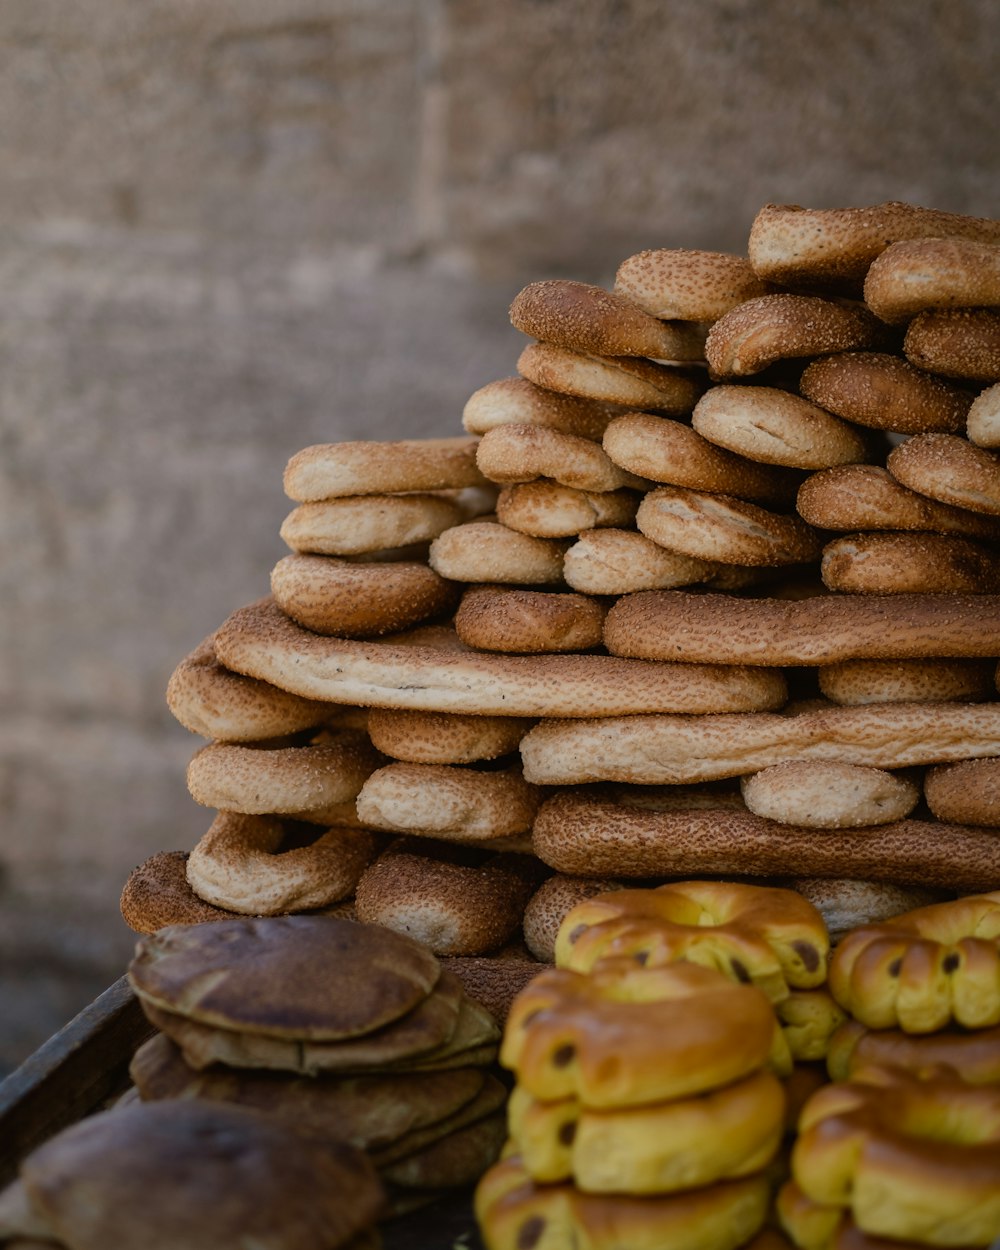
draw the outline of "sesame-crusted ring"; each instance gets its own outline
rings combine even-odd
[[[994,679],[996,663],[992,660],[933,659],[867,660],[861,659],[821,666],[818,671],[819,686],[823,695],[837,704],[848,705],[943,701],[969,702],[991,699],[997,694]]]
[[[480,650],[531,654],[586,651],[601,645],[603,626],[607,605],[598,599],[578,593],[557,593],[505,586],[477,585],[466,590],[455,616],[455,627],[460,638],[469,646]]]
[[[644,590],[658,590],[691,585],[708,579],[725,566],[668,550],[636,531],[609,528],[583,531],[565,553],[563,570],[566,583],[575,590],[593,595],[621,595]]]
[[[590,529],[628,526],[633,523],[640,497],[638,492],[626,488],[599,492],[575,489],[547,479],[510,485],[501,490],[496,502],[496,514],[498,522],[520,533],[543,538],[570,538]]]
[[[901,886],[890,882],[857,880],[853,878],[830,878],[802,877],[788,881],[789,887],[802,894],[815,906],[822,916],[832,942],[836,943],[850,930],[865,924],[879,923],[907,911],[941,901],[944,896],[941,891],[915,886]]]
[[[578,397],[679,416],[690,412],[704,387],[690,372],[668,367],[647,359],[621,356],[601,357],[571,351],[551,344],[538,343],[525,346],[518,359],[517,368],[522,376],[544,388]]]
[[[291,458],[284,472],[284,488],[287,495],[297,502],[319,501],[336,497],[461,488],[483,485],[483,478],[474,464],[478,439],[468,437],[391,441],[362,441],[321,444],[305,448]]]
[[[992,448],[1000,448],[1000,385],[994,385],[983,390],[973,401],[968,413],[966,433],[971,442],[981,447]]]
[[[924,779],[924,793],[929,807],[937,818],[945,821],[996,828],[1000,822],[1000,756],[933,766],[927,772]]]
[[[485,477],[501,485],[531,482],[542,477],[583,491],[606,492],[624,488],[645,489],[649,484],[646,480],[624,470],[611,460],[602,447],[587,439],[538,426],[508,424],[487,432],[481,440],[477,454],[477,463]]]
[[[368,728],[373,745],[384,754],[400,761],[423,764],[459,764],[491,759],[508,754],[516,749],[521,738],[535,722],[531,718],[390,709],[372,709],[369,715]]]
[[[925,309],[987,307],[1000,305],[1000,243],[957,238],[933,238],[895,242],[884,250],[872,264],[865,278],[864,296],[867,306],[881,319],[891,324],[905,323]]]
[[[599,441],[610,419],[621,411],[618,406],[562,393],[536,385],[525,377],[515,376],[492,381],[475,391],[466,402],[463,412],[463,424],[470,434],[481,435],[503,424],[534,424]]]
[[[835,762],[790,760],[743,776],[741,780],[742,795],[750,811],[780,823],[818,829],[860,828],[905,819],[920,799],[920,787],[910,779],[878,768]]]
[[[992,309],[932,309],[918,314],[911,322],[906,332],[903,347],[906,358],[917,367],[949,378],[980,383],[1000,382],[1000,312]]]
[[[1000,515],[1000,453],[981,448],[956,435],[940,434],[923,434],[909,439],[894,449],[887,459],[887,470],[904,486],[945,504],[991,515]]]
[[[412,494],[352,496],[301,504],[286,517],[280,529],[280,537],[296,553],[342,556],[365,554],[428,542],[445,529],[463,520],[462,508],[455,499],[427,493]]]
[[[771,286],[757,277],[746,258],[733,254],[685,249],[649,249],[630,256],[619,265],[613,288],[653,316],[664,319],[711,323],[738,304],[772,292]]]
[[[821,577],[828,590],[847,593],[912,594],[916,593],[993,594],[1000,591],[1000,557],[992,550],[963,537],[933,533],[895,532],[868,532],[837,537],[822,549]]]
[[[432,542],[429,557],[430,566],[439,576],[457,582],[499,582],[530,585],[560,583],[563,579],[562,569],[563,557],[568,544],[565,540],[537,537],[519,532],[496,521],[486,519],[462,524],[445,531]]]
[[[554,963],[556,937],[565,915],[579,902],[605,892],[623,888],[623,883],[618,879],[586,877],[555,873],[540,885],[525,908],[523,928],[525,942],[535,958],[545,963]]]

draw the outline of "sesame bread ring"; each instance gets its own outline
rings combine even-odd
[[[611,460],[602,447],[589,440],[543,427],[524,425],[503,425],[484,435],[480,442],[476,460],[485,477],[499,484],[526,482],[544,478],[581,490],[598,492],[613,491],[625,487],[644,489],[649,485],[645,480],[623,470]]]
[[[468,996],[487,1010],[500,1026],[504,1025],[511,1006],[517,995],[541,968],[534,960],[509,953],[509,947],[491,954],[468,956],[441,956],[443,969],[453,973],[462,983]]]
[[[519,770],[487,771],[443,765],[399,763],[388,765],[371,773],[356,800],[360,818],[375,828],[460,842],[479,842],[525,833],[530,829],[543,795],[537,787],[525,782]]]
[[[515,376],[490,382],[473,393],[467,401],[463,411],[463,425],[470,434],[481,435],[504,424],[532,424],[599,441],[610,419],[621,411],[618,406],[562,393],[536,385],[525,377]]]
[[[547,389],[604,403],[651,410],[679,416],[691,411],[703,387],[692,375],[642,358],[622,357],[599,357],[571,351],[548,343],[535,343],[524,348],[517,361],[518,372],[529,381]]]
[[[824,409],[858,425],[906,434],[929,432],[954,433],[964,429],[972,398],[968,391],[919,369],[897,356],[872,352],[847,352],[817,359],[808,365],[800,379],[801,393]]]
[[[973,382],[990,383],[1000,381],[1000,312],[988,309],[932,309],[917,315],[907,329],[903,346],[905,356],[916,367],[956,379]]]
[[[194,894],[187,880],[186,871],[188,852],[182,851],[158,852],[131,871],[125,883],[120,899],[120,911],[125,924],[136,933],[152,933],[168,924],[195,924],[214,920],[233,919],[233,913],[209,904]]]
[[[216,649],[226,665],[311,697],[353,705],[510,716],[589,716],[669,710],[697,713],[781,706],[788,695],[782,673],[745,667],[633,662],[599,655],[497,656],[424,645],[359,642],[321,637],[294,625],[273,603],[263,602],[237,610],[216,632]]]
[[[770,293],[771,287],[756,276],[747,259],[741,256],[718,252],[683,249],[650,249],[632,255],[619,265],[613,289],[653,316],[664,319],[709,323],[715,321],[737,304]]]
[[[822,529],[850,531],[883,530],[909,530],[956,534],[995,541],[1000,538],[1000,522],[989,516],[939,502],[906,487],[881,466],[856,464],[826,469],[807,478],[799,488],[796,506],[801,516],[811,524]]]
[[[879,882],[851,879],[797,878],[787,884],[805,897],[821,912],[832,942],[838,941],[853,928],[886,920],[903,913],[942,900],[941,892],[913,886],[902,886],[887,882]]]
[[[287,516],[281,527],[280,536],[293,551],[300,553],[334,555],[355,555],[408,546],[430,541],[445,529],[462,521],[462,509],[455,500],[437,495],[416,493],[407,495],[355,496],[301,504]]]
[[[1000,1088],[966,1085],[957,1074],[936,1073],[931,1081],[891,1068],[869,1068],[849,1083],[837,1083],[817,1091],[803,1109],[791,1161],[794,1179],[806,1197],[819,1204],[848,1208],[859,1228],[871,1235],[941,1246],[986,1246],[1000,1234]]]
[[[920,799],[920,788],[911,779],[877,768],[828,762],[788,761],[743,777],[741,781],[742,795],[750,812],[782,823],[817,829],[860,828],[901,820],[907,817]]]
[[[497,758],[516,750],[520,740],[535,722],[530,718],[380,709],[373,709],[368,717],[369,734],[376,750],[399,761],[421,764],[460,764]]]
[[[984,390],[974,399],[968,413],[966,433],[970,441],[979,446],[989,448],[1000,448],[1000,385],[995,385]]]
[[[991,515],[1000,515],[1000,454],[977,446],[959,436],[944,434],[926,434],[915,436],[894,449],[887,458],[887,469],[904,486],[945,504]]]
[[[288,848],[286,822],[270,817],[221,812],[191,852],[187,864],[187,879],[197,897],[231,912],[254,915],[271,915],[322,908],[351,896],[364,868],[375,855],[376,843],[371,833],[357,828],[328,828],[307,845]]]
[[[901,241],[889,245],[873,262],[865,278],[864,295],[866,304],[880,319],[891,324],[905,323],[922,311],[933,308],[990,307],[1000,304],[1000,244],[959,238],[933,238]]]
[[[922,593],[955,594],[994,594],[1000,591],[1000,558],[992,551],[963,537],[931,533],[893,532],[871,532],[841,536],[822,548],[821,577],[828,590],[847,593],[916,594]]]
[[[718,378],[739,377],[758,373],[772,364],[785,359],[818,356],[878,346],[885,336],[879,321],[863,307],[812,296],[779,293],[754,299],[737,306],[713,324],[706,341],[705,352],[712,375]]]
[[[791,475],[760,465],[720,447],[686,424],[644,413],[628,413],[614,419],[605,432],[603,446],[610,458],[621,467],[653,481],[778,504],[791,502],[797,482]],[[715,391],[709,391],[698,403],[703,404]]]
[[[816,831],[781,825],[750,813],[724,809],[713,811],[649,811],[617,804],[592,794],[568,791],[549,798],[542,806],[531,833],[535,854],[553,869],[566,874],[612,875],[627,878],[681,877],[695,875],[785,877],[791,872],[839,879],[846,874],[874,881],[884,880],[956,890],[981,888],[983,883],[1000,885],[1000,841],[993,832],[966,826],[950,826],[927,821],[908,820],[861,831],[846,831],[817,835]]]
[[[817,558],[821,550],[821,537],[798,516],[781,515],[734,497],[664,485],[647,493],[637,511],[636,524],[642,533],[665,548],[698,559],[748,566],[777,566],[802,563]]]
[[[634,356],[679,362],[704,361],[704,332],[699,326],[681,321],[676,324],[668,324],[645,311],[625,295],[582,282],[562,279],[532,282],[521,290],[510,307],[510,320],[515,327],[533,338],[577,352],[607,357]]]
[[[821,665],[856,659],[968,658],[995,656],[1000,625],[1000,596],[821,596],[802,599],[739,599],[731,596],[673,591],[641,593],[620,599],[610,610],[605,625],[605,642],[611,653],[653,659],[780,665]]]
[[[854,929],[837,947],[829,969],[829,988],[834,997],[854,1018],[871,1028],[899,1028],[912,1033],[930,1033],[953,1022],[968,1029],[1000,1025],[1000,891],[964,897],[914,910],[878,924]]]
[[[548,584],[561,582],[563,557],[568,544],[562,540],[540,538],[520,533],[495,521],[481,520],[465,523],[445,531],[432,542],[428,559],[431,567],[440,577],[459,582],[501,582],[519,584]]]
[[[995,827],[1000,826],[1000,758],[993,757],[931,767],[924,777],[924,793],[928,805],[936,818],[950,822]]]
[[[464,643],[480,650],[521,653],[571,652],[588,650],[601,645],[606,605],[597,599],[577,593],[555,593],[512,587],[480,585],[471,587],[465,592],[455,617],[456,631]]]
[[[955,1069],[969,1085],[1000,1085],[1000,1026],[968,1031],[952,1027],[924,1035],[909,1034],[897,1029],[872,1030],[855,1020],[848,1020],[838,1028],[831,1039],[826,1062],[832,1080],[850,1080],[857,1072],[871,1065],[898,1067],[918,1075],[943,1065]]]
[[[714,562],[697,559],[667,550],[640,533],[614,528],[583,531],[565,553],[563,570],[566,583],[576,591],[598,595],[620,595],[642,590],[665,589],[697,583],[710,577],[720,566]]]
[[[392,441],[359,441],[315,445],[301,450],[290,459],[284,473],[284,492],[295,502],[313,502],[342,496],[379,495],[401,492],[455,489],[484,485],[475,463],[477,439],[469,437],[452,438]]]
[[[496,502],[496,519],[508,528],[532,536],[546,538],[569,538],[596,527],[618,527],[632,525],[640,497],[635,491],[627,489],[597,492],[580,490],[551,481],[540,480],[508,486],[501,491]]]
[[[865,433],[807,400],[770,386],[718,385],[709,389],[695,407],[692,417],[693,428],[706,439],[756,462],[799,469],[812,470],[869,459],[870,453]]]
[[[292,620],[317,633],[343,636],[366,637],[402,630],[452,609],[457,599],[456,589],[423,563],[403,562],[356,564],[332,557],[294,554],[282,558],[271,572],[271,587],[276,603]]]
[[[622,888],[622,882],[615,879],[572,876],[556,873],[541,884],[526,906],[523,921],[523,931],[526,944],[537,960],[546,963],[555,963],[555,945],[559,929],[566,914],[578,903],[595,895]]]

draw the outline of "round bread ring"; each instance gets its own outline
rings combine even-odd
[[[627,413],[613,420],[605,431],[603,446],[610,458],[621,467],[652,481],[731,495],[773,504],[788,503],[793,499],[797,479],[719,447],[695,429],[680,422],[644,413]],[[703,405],[719,388],[712,388],[698,403]]]
[[[373,495],[482,486],[484,481],[475,464],[477,439],[469,437],[391,441],[357,441],[315,445],[299,451],[289,460],[284,473],[284,491],[295,502],[319,501],[342,496]]]
[[[629,526],[633,523],[640,495],[628,489],[600,492],[584,491],[543,480],[508,486],[501,491],[496,502],[497,520],[506,527],[531,536],[546,538],[568,538],[595,527]]]
[[[524,377],[514,376],[490,382],[473,393],[467,401],[463,411],[463,425],[470,434],[481,435],[504,424],[532,424],[599,441],[610,419],[621,410],[618,406],[565,394],[538,386]]]
[[[501,1047],[500,1061],[532,1096],[547,1101],[575,1097],[589,1109],[621,1109],[700,1094],[746,1076],[767,1064],[784,1043],[768,1000],[757,988],[732,982],[713,969],[687,962],[646,969],[628,960],[607,960],[587,974],[557,968],[542,970],[513,1003]]]
[[[770,1200],[770,1182],[762,1174],[668,1195],[634,1196],[587,1194],[572,1184],[535,1184],[517,1155],[511,1154],[486,1172],[475,1189],[475,1217],[491,1250],[525,1250],[532,1247],[559,1247],[575,1243],[602,1250],[625,1245],[631,1250],[709,1250],[735,1250],[746,1245],[765,1221]]]
[[[783,823],[809,828],[828,829],[868,827],[905,819],[920,800],[920,787],[911,780],[882,769],[841,763],[791,760],[744,776],[741,780],[741,792],[748,808],[757,815]]]
[[[705,352],[712,376],[722,378],[752,375],[781,360],[822,355],[876,347],[885,335],[878,320],[865,308],[814,296],[779,293],[750,300],[732,309],[713,324],[706,341]]]
[[[847,1018],[847,1014],[835,1001],[824,985],[809,989],[796,989],[774,1006],[789,1051],[796,1064],[821,1061],[825,1059],[831,1039],[836,1030]]]
[[[326,907],[352,895],[364,869],[376,854],[375,838],[364,829],[328,828],[307,846],[283,850],[287,831],[285,823],[274,818],[219,812],[212,824],[193,849],[187,861],[187,880],[196,894],[205,901],[232,912],[253,915],[271,915]]]
[[[784,1133],[785,1096],[781,1083],[769,1070],[761,1069],[723,1088],[648,1106],[597,1110],[582,1107],[575,1099],[541,1102],[517,1085],[510,1096],[508,1122],[512,1146],[534,1180],[548,1183],[571,1180],[586,1193],[651,1195],[673,1193],[759,1172],[773,1160]]]
[[[450,972],[461,981],[468,996],[486,1009],[502,1029],[506,1021],[511,1006],[517,995],[540,971],[539,965],[532,959],[511,954],[505,948],[493,954],[466,956],[441,956],[442,969]]]
[[[1000,756],[935,766],[927,770],[924,780],[924,793],[928,806],[938,819],[950,822],[993,827],[1000,826]]]
[[[758,986],[773,1004],[787,997],[791,988],[812,989],[824,982],[829,944],[821,916],[807,900],[792,890],[727,882],[690,881],[646,889],[627,889],[601,894],[576,904],[564,917],[555,943],[556,966],[587,974],[608,957],[627,956],[650,968],[685,960],[712,967],[730,979]]]
[[[903,346],[905,356],[916,367],[948,377],[972,382],[989,383],[1000,381],[1000,312],[989,309],[932,309],[917,315],[907,329]]]
[[[895,532],[869,532],[840,536],[822,548],[821,578],[830,591],[849,593],[908,594],[932,593],[945,594],[994,594],[1000,591],[1000,558],[991,550],[963,537],[933,533]]]
[[[537,960],[550,964],[555,962],[555,945],[559,929],[566,915],[576,904],[599,894],[623,888],[623,882],[612,878],[591,878],[556,873],[541,884],[526,906],[523,921],[523,931],[526,944]]]
[[[647,493],[637,511],[636,521],[639,531],[666,548],[697,559],[755,567],[797,564],[815,559],[821,551],[821,537],[798,516],[779,515],[734,497],[664,485]]]
[[[951,1068],[969,1085],[1000,1085],[1000,1026],[968,1031],[952,1027],[925,1035],[913,1035],[897,1029],[871,1030],[856,1020],[847,1020],[833,1033],[827,1055],[827,1066],[832,1080],[850,1080],[856,1073],[872,1065],[900,1068],[919,1075],[944,1066]]]
[[[990,515],[1000,515],[1000,454],[978,447],[957,435],[937,434],[916,435],[894,449],[887,459],[887,470],[904,486],[946,504]]]
[[[574,396],[627,407],[649,410],[679,416],[690,412],[703,388],[690,374],[642,358],[622,357],[600,357],[574,352],[546,343],[535,343],[524,348],[517,361],[518,372],[528,380],[544,388]]]
[[[772,387],[741,385],[718,385],[709,389],[698,402],[692,414],[692,426],[705,439],[755,462],[796,469],[814,470],[870,459],[871,452],[864,432],[799,396]]]
[[[955,433],[964,430],[972,399],[968,391],[919,369],[897,356],[871,352],[847,352],[818,359],[807,366],[800,379],[800,389],[807,398],[839,417],[862,426],[904,434],[931,432]]]
[[[715,321],[736,305],[771,292],[771,286],[757,277],[745,257],[727,253],[682,249],[647,249],[629,257],[620,264],[615,277],[614,290],[654,316],[663,319],[708,323]]]
[[[373,709],[369,715],[369,733],[373,744],[378,751],[397,760],[418,764],[460,764],[493,759],[511,753],[534,722],[531,718],[384,709]]]
[[[286,517],[280,529],[280,537],[296,553],[334,555],[357,555],[429,542],[445,529],[459,523],[463,518],[462,509],[455,500],[440,495],[415,493],[403,495],[376,495],[354,496],[301,504]]]
[[[787,883],[790,887],[807,898],[821,914],[832,942],[837,942],[849,931],[863,925],[876,924],[908,911],[941,901],[943,895],[938,891],[912,886],[903,886],[883,881],[879,882],[844,878],[797,878]]]
[[[494,521],[482,520],[466,523],[445,531],[432,542],[429,557],[430,566],[442,577],[459,582],[501,582],[517,584],[549,584],[561,582],[563,557],[568,544],[560,540],[539,538],[523,534]]]
[[[521,290],[510,307],[510,320],[515,327],[531,337],[572,351],[606,357],[633,356],[680,362],[699,362],[704,360],[704,329],[691,323],[668,324],[645,311],[624,295],[582,282],[564,279],[551,279],[531,283]]]
[[[471,647],[482,650],[515,653],[544,653],[585,651],[601,645],[606,605],[594,598],[577,593],[557,593],[488,585],[476,585],[466,590],[455,616],[455,628],[461,640]]]
[[[614,528],[583,531],[565,553],[563,571],[566,583],[575,590],[593,595],[620,595],[642,590],[663,589],[685,586],[705,580],[721,567],[714,562],[697,559],[667,550],[640,533]]]
[[[842,705],[929,701],[954,701],[967,702],[992,699],[995,693],[994,675],[995,665],[991,660],[959,660],[914,659],[910,660],[858,660],[823,666],[817,671],[820,690],[829,700]]]
[[[855,929],[836,947],[829,971],[829,987],[835,998],[855,1019],[872,1028],[900,1028],[909,1033],[928,1033],[954,1022],[966,1028],[991,1027],[1000,1023],[1000,891],[929,905],[876,924]]]
[[[188,853],[183,851],[168,851],[155,854],[131,871],[125,883],[120,899],[120,910],[126,925],[136,933],[145,934],[172,924],[195,924],[216,920],[233,919],[233,913],[208,904],[195,895],[187,881],[186,868]]]
[[[865,278],[864,297],[867,306],[882,320],[891,324],[903,324],[925,309],[988,307],[1000,305],[1000,244],[960,238],[929,238],[896,242],[887,247],[873,262]]]
[[[966,433],[970,441],[979,446],[993,449],[1000,448],[1000,384],[984,389],[974,400],[969,408]]]
[[[488,432],[480,441],[477,462],[485,477],[499,484],[527,483],[542,477],[579,490],[598,492],[614,491],[626,487],[643,490],[649,485],[645,480],[623,470],[611,460],[602,447],[589,440],[540,426],[507,424]]]
[[[799,486],[796,507],[803,519],[820,529],[851,531],[884,530],[913,530],[962,535],[994,541],[1000,538],[1000,522],[991,517],[933,500],[903,485],[881,466],[856,464],[830,468],[811,475]]]
[[[834,1084],[817,1091],[803,1109],[791,1160],[794,1179],[807,1198],[822,1205],[848,1207],[859,1228],[872,1235],[942,1246],[987,1245],[1000,1233],[1000,1129],[1000,1087],[968,1086],[955,1074],[940,1073],[928,1081],[894,1068],[868,1068],[849,1083]]]
[[[328,556],[288,555],[277,563],[271,573],[271,588],[277,605],[294,621],[313,632],[341,636],[370,637],[405,629],[452,609],[457,598],[456,589],[425,564],[413,562],[355,564]]]
[[[506,854],[487,856],[465,854],[458,848],[416,844],[414,839],[403,839],[390,845],[362,874],[356,893],[357,915],[362,923],[380,925],[420,941],[437,955],[474,956],[497,950],[518,933],[527,901],[535,887],[538,873],[526,857]]]

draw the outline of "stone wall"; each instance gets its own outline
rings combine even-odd
[[[269,568],[283,554],[281,470],[289,454],[314,441],[459,433],[463,400],[482,383],[512,372],[519,346],[505,308],[524,281],[558,274],[606,283],[623,256],[648,245],[742,249],[754,212],[767,201],[839,206],[893,198],[995,216],[1000,188],[994,105],[1000,16],[988,0],[504,0],[22,0],[0,6],[0,743],[0,1067],[13,1065],[121,972],[133,942],[116,909],[127,871],[157,849],[191,848],[209,819],[188,797],[182,774],[195,743],[166,713],[162,692],[174,663],[237,606],[266,592]]]

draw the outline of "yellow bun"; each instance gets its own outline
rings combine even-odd
[[[926,434],[913,437],[894,449],[887,458],[887,468],[892,475],[906,487],[945,504],[991,515],[1000,515],[1000,454],[981,448],[958,436],[945,434]]]
[[[578,903],[597,894],[621,888],[622,882],[609,878],[576,877],[558,873],[549,877],[537,890],[526,907],[523,922],[524,940],[535,958],[546,963],[555,962],[555,945],[559,928],[566,914]]]
[[[910,780],[881,769],[848,764],[791,760],[744,776],[741,781],[742,794],[749,810],[760,816],[787,824],[819,829],[857,828],[883,824],[904,819],[920,799],[920,788]]]
[[[445,531],[435,539],[431,546],[429,560],[432,569],[443,578],[459,582],[502,582],[530,584],[558,583],[562,581],[562,562],[567,543],[558,540],[533,537],[516,531],[494,521],[483,520],[465,523]]]
[[[991,594],[1000,591],[1000,558],[989,549],[962,537],[931,533],[879,532],[848,535],[835,539],[823,548],[820,575],[829,590],[847,593],[900,594]]]
[[[881,319],[892,324],[904,323],[923,310],[933,308],[989,307],[1000,304],[1000,244],[965,239],[936,238],[901,241],[890,245],[873,262],[865,278],[864,296],[867,306]]]
[[[746,258],[728,253],[682,249],[649,249],[629,257],[620,264],[615,279],[614,289],[653,316],[665,319],[711,323],[737,304],[770,293],[771,287],[756,276]]]
[[[967,435],[971,442],[982,447],[993,448],[1000,448],[1000,385],[986,388],[975,398],[969,410],[967,424]]]
[[[462,509],[455,500],[433,494],[410,494],[406,495],[358,496],[301,504],[286,517],[280,529],[280,536],[292,550],[300,553],[334,555],[357,555],[394,548],[401,548],[429,541],[443,530],[459,523],[462,518]]]
[[[678,415],[690,412],[703,387],[690,374],[644,359],[620,356],[600,357],[571,351],[551,344],[537,343],[523,349],[517,361],[518,372],[530,381],[547,389],[597,401]]]
[[[996,691],[994,680],[995,666],[991,660],[972,660],[916,659],[912,660],[856,660],[823,666],[817,671],[820,690],[829,700],[844,705],[930,701],[974,701],[994,698]]]
[[[943,1066],[952,1068],[969,1085],[986,1084],[1000,1086],[1000,1026],[966,1031],[955,1026],[925,1035],[912,1035],[897,1029],[872,1030],[857,1021],[848,1020],[838,1028],[831,1039],[826,1062],[833,1080],[849,1080],[858,1072],[872,1065],[901,1068],[919,1075]]]
[[[475,391],[466,403],[463,412],[463,424],[469,433],[479,435],[505,424],[532,424],[599,441],[610,419],[621,410],[616,406],[561,393],[538,386],[523,377],[517,376],[493,381]]]
[[[996,827],[1000,824],[1000,758],[994,757],[936,766],[928,770],[924,780],[924,792],[929,807],[937,818],[951,822]]]
[[[963,430],[972,400],[968,392],[939,378],[922,371],[899,357],[875,352],[848,352],[822,358],[811,363],[801,375],[800,390],[815,403],[846,420],[863,426],[907,434],[938,431],[952,433]]]
[[[373,709],[369,715],[368,728],[373,745],[383,754],[405,762],[421,764],[456,764],[496,758],[514,751],[523,736],[534,722],[529,718],[386,709]]]
[[[483,478],[474,464],[478,439],[468,437],[439,439],[347,442],[317,445],[303,449],[290,459],[284,473],[284,490],[296,502],[309,502],[345,496],[460,488],[483,485]]]
[[[826,1056],[832,1035],[847,1018],[846,1012],[836,1003],[824,985],[809,989],[796,989],[774,1006],[790,1054],[797,1064],[822,1061]]]
[[[460,638],[469,646],[482,650],[516,653],[532,653],[585,651],[600,646],[606,607],[600,601],[578,593],[562,594],[508,587],[483,585],[471,587],[465,592],[455,617],[455,626]]]
[[[506,527],[524,534],[544,538],[568,538],[595,527],[629,526],[634,520],[640,496],[634,490],[624,489],[597,492],[581,490],[545,480],[510,485],[501,491],[496,502],[497,520]]]
[[[573,589],[589,594],[618,595],[644,590],[673,588],[707,580],[722,566],[711,561],[701,560],[668,550],[640,533],[614,528],[582,532],[566,552],[563,571],[565,580]]]
[[[563,485],[586,491],[605,492],[627,487],[642,489],[649,484],[616,465],[601,447],[589,440],[543,427],[523,424],[502,426],[483,435],[477,455],[477,462],[485,477],[499,484],[530,482],[540,478],[548,478]]]
[[[909,361],[919,368],[961,380],[984,383],[1000,381],[1000,313],[991,309],[933,309],[918,314],[908,327],[904,340],[904,353]]]
[[[790,880],[789,885],[809,900],[821,914],[832,941],[837,942],[852,929],[866,924],[879,923],[902,913],[941,900],[940,892],[915,886],[902,886],[889,882],[866,881],[849,878],[803,878]]]

